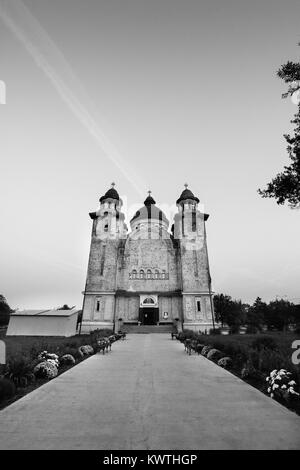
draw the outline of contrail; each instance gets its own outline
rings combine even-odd
[[[56,69],[60,68],[68,78],[83,94],[83,90],[77,78],[62,53],[44,29],[21,0],[0,0],[0,16],[6,25],[23,45],[27,51],[49,79],[61,98],[68,106],[76,117],[94,139],[103,152],[115,165],[135,189],[138,193],[140,197],[144,196],[146,186],[140,176],[136,175],[134,171],[128,168],[129,164],[122,156],[115,146],[105,134],[95,119],[78,97],[73,85],[68,85],[61,72]],[[139,185],[139,181],[143,183],[144,189]],[[55,66],[55,62],[58,63],[59,67]]]

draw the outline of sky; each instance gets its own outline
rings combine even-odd
[[[280,99],[286,88],[275,72],[288,60],[299,61],[300,2],[292,0],[134,0],[0,0],[0,80],[6,84],[6,104],[0,104],[0,150],[1,172],[0,199],[0,290],[13,308],[51,308],[67,303],[81,308],[87,268],[92,222],[87,213],[97,210],[100,198],[114,181],[118,192],[132,212],[142,205],[149,188],[159,207],[173,206],[187,182],[210,216],[207,222],[208,247],[213,290],[252,303],[258,295],[266,301],[281,297],[300,304],[300,214],[286,205],[279,207],[273,199],[263,199],[256,193],[289,162],[283,134],[292,131],[290,121],[298,107],[289,99]]]

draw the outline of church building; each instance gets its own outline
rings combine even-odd
[[[98,210],[89,214],[93,223],[86,285],[84,293],[83,314],[81,332],[87,332],[97,329],[109,328],[117,330],[124,325],[156,325],[158,326],[176,324],[181,328],[205,332],[214,327],[214,318],[205,224],[209,216],[199,210],[199,200],[186,186],[176,203],[178,209],[171,227],[168,219],[156,204],[150,192],[143,205],[130,220],[130,232],[125,224],[125,215],[122,211],[122,201],[113,185],[100,199],[100,206]]]

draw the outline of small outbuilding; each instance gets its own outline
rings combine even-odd
[[[74,309],[68,310],[53,309],[47,310],[28,310],[18,311],[11,313],[8,327],[6,335],[9,336],[58,336],[69,337],[76,334],[78,314],[80,310]]]

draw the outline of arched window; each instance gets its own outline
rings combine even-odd
[[[104,232],[108,232],[108,225],[107,223],[104,227]]]
[[[96,312],[99,312],[101,309],[101,297],[97,297],[99,298],[96,298],[95,309]]]
[[[159,279],[159,272],[156,268],[155,272],[155,276],[154,274],[155,279]]]
[[[145,275],[144,270],[140,270],[140,279],[145,279]]]
[[[149,268],[147,271],[147,279],[152,279],[152,272]]]
[[[138,271],[134,270],[132,272],[132,279],[137,279],[137,272]]]
[[[166,274],[165,270],[162,270],[162,274],[161,277],[162,279],[166,279]]]
[[[143,304],[155,304],[154,300],[151,298],[150,297],[146,298],[143,302]]]
[[[196,225],[196,212],[194,209],[192,212],[192,231],[196,231],[197,226]]]

